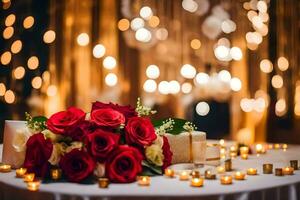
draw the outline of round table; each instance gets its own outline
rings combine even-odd
[[[100,189],[97,184],[88,185],[71,183],[59,183],[41,184],[40,192],[30,192],[26,190],[26,185],[22,179],[15,178],[15,171],[8,173],[0,173],[0,185],[2,193],[0,199],[13,199],[12,197],[20,196],[24,198],[29,196],[42,197],[45,199],[53,199],[57,200],[64,199],[79,199],[108,198],[123,198],[127,197],[150,198],[166,198],[175,197],[183,199],[201,197],[204,199],[226,199],[226,198],[243,200],[250,199],[282,199],[296,200],[299,196],[300,170],[296,170],[294,175],[278,177],[273,174],[262,174],[262,165],[265,163],[273,163],[273,169],[289,166],[290,160],[298,160],[300,157],[300,146],[289,145],[289,148],[285,151],[281,150],[268,150],[266,154],[261,154],[260,156],[250,155],[248,160],[243,160],[238,157],[233,159],[232,163],[234,170],[245,171],[248,167],[257,168],[259,175],[255,176],[246,176],[246,180],[242,181],[233,181],[233,185],[221,185],[219,180],[205,180],[203,188],[195,188],[190,186],[188,181],[181,181],[177,178],[167,178],[162,176],[152,177],[150,187],[144,187],[138,186],[137,183],[123,184],[110,184],[108,189]],[[2,145],[0,145],[0,152],[2,152]]]

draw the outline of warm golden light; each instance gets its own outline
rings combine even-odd
[[[149,79],[145,81],[143,87],[144,91],[150,93],[151,93],[155,92],[157,88],[157,83],[153,80]]]
[[[77,43],[81,46],[87,46],[89,43],[89,35],[86,33],[82,33],[78,35],[77,38]]]
[[[34,21],[35,21],[33,16],[29,16],[25,18],[23,22],[23,26],[25,29],[29,29],[30,28],[34,25]]]
[[[180,72],[183,77],[189,79],[193,79],[196,75],[196,71],[195,67],[189,64],[184,64],[181,68]]]
[[[275,107],[275,114],[278,116],[283,116],[286,112],[287,111],[286,108],[286,103],[285,99],[280,99],[276,102]]]
[[[146,20],[149,20],[150,18],[153,14],[152,10],[149,6],[145,6],[141,8],[140,11],[140,16]]]
[[[41,88],[42,84],[42,78],[38,76],[37,76],[33,78],[31,84],[32,82],[32,87],[36,89],[37,89]]]
[[[28,68],[32,70],[38,69],[37,68],[39,64],[39,60],[38,57],[34,56],[32,56],[28,59],[27,64]]]
[[[260,67],[261,71],[265,73],[269,73],[273,71],[273,65],[270,60],[266,59],[263,59],[260,63]]]
[[[121,31],[125,31],[129,29],[130,25],[130,24],[129,20],[125,19],[121,19],[120,21],[119,19],[118,26],[119,30]]]
[[[6,91],[6,87],[4,83],[0,83],[0,96],[4,96]]]
[[[43,41],[48,44],[54,42],[55,38],[56,38],[56,34],[55,31],[51,30],[49,30],[45,32],[43,36]]]
[[[4,65],[8,65],[10,63],[12,56],[10,52],[8,51],[4,52],[1,56],[1,63]]]
[[[22,44],[21,40],[17,40],[13,42],[11,46],[11,52],[15,54],[19,53],[20,52],[22,48]]]
[[[153,16],[149,19],[148,23],[150,27],[155,28],[160,24],[160,20],[159,17],[155,16]]]
[[[100,58],[104,56],[106,51],[106,49],[102,44],[98,44],[94,46],[93,51],[93,56],[96,58]]]
[[[199,39],[195,39],[191,40],[190,44],[191,48],[195,49],[195,50],[200,48],[201,47],[201,43]]]
[[[57,87],[54,85],[50,85],[47,90],[47,95],[51,97],[55,96],[57,93]]]
[[[111,56],[107,56],[103,61],[103,67],[110,70],[115,68],[117,64],[116,60],[115,58]]]
[[[282,71],[286,71],[288,69],[289,65],[289,64],[288,60],[284,57],[279,57],[277,61],[278,68]]]
[[[166,40],[168,37],[168,33],[167,29],[163,28],[159,28],[156,32],[155,34],[158,40]]]
[[[4,10],[8,9],[11,5],[11,1],[6,1],[8,2],[3,3],[3,8]]]
[[[191,92],[192,90],[192,84],[187,82],[185,83],[183,83],[181,87],[181,91],[185,94],[187,94]]]
[[[3,37],[4,39],[8,39],[12,37],[14,33],[14,28],[12,27],[6,27],[3,32]]]
[[[17,67],[15,70],[14,68],[13,74],[16,79],[22,79],[23,78],[25,74],[25,70],[24,67],[21,66]]]
[[[6,103],[10,104],[14,103],[15,99],[15,95],[13,91],[11,90],[7,90],[4,96],[4,98],[6,102]]]
[[[300,103],[296,103],[294,108],[294,112],[296,116],[300,116]],[[0,97],[1,95],[1,88],[0,90]]]
[[[110,73],[106,75],[105,80],[106,85],[111,86],[111,87],[116,85],[118,81],[118,79],[117,75],[113,73]]]
[[[45,82],[49,82],[50,80],[50,72],[48,71],[44,71],[42,75],[42,77]]]
[[[11,14],[7,16],[5,21],[5,25],[7,26],[11,26],[15,23],[16,17],[14,14]]]
[[[157,79],[159,77],[160,73],[159,67],[156,65],[149,65],[146,70],[146,76],[151,79]]]
[[[279,75],[274,75],[271,80],[271,83],[274,88],[281,88],[283,85],[283,78]]]

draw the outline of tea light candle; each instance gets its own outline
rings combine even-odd
[[[284,167],[283,170],[283,174],[286,175],[293,175],[294,173],[294,169],[291,167]]]
[[[247,174],[250,175],[257,175],[257,169],[253,168],[250,168],[247,170]]]
[[[99,188],[108,188],[109,184],[109,179],[107,178],[99,178],[98,180],[98,184]]]
[[[30,191],[38,191],[40,186],[40,181],[30,181],[32,182],[28,182],[27,185],[27,189]]]
[[[1,166],[0,164],[0,172],[3,173],[11,172],[11,165],[6,164],[2,164]]]
[[[244,180],[246,175],[245,173],[238,171],[236,172],[235,172],[234,176],[236,180]]]
[[[138,185],[141,186],[149,186],[150,184],[150,177],[148,176],[142,176],[138,177]]]
[[[192,178],[200,178],[200,171],[195,170],[193,172],[192,170],[191,176],[192,174]]]
[[[275,171],[275,176],[283,176],[283,172],[282,168],[276,168]]]
[[[244,154],[248,154],[249,152],[249,147],[245,146],[244,146],[240,147],[239,151],[240,149],[240,154],[243,155]]]
[[[265,153],[265,150],[262,144],[256,144],[255,150],[256,148],[256,153],[259,154]]]
[[[263,173],[266,174],[272,174],[273,172],[273,164],[263,164]]]
[[[57,180],[60,179],[62,174],[62,170],[60,169],[51,169],[51,177],[53,180]]]
[[[232,184],[232,176],[226,175],[222,176],[221,176],[220,180],[221,184],[226,185]]]
[[[165,176],[172,178],[175,176],[175,171],[172,169],[168,169],[170,168],[166,169],[165,170]]]
[[[292,160],[290,161],[290,165],[294,170],[298,170],[299,169],[298,164],[298,160]]]
[[[16,169],[16,177],[19,178],[23,178],[27,171],[27,169],[25,168],[18,168],[20,169]]]
[[[24,182],[32,182],[34,180],[35,176],[35,174],[33,173],[30,173],[26,174],[22,177],[24,177]]]
[[[191,181],[191,186],[195,187],[199,187],[203,186],[204,180],[203,178],[192,178]]]
[[[241,158],[245,160],[249,159],[248,158],[248,154],[241,154]]]
[[[225,145],[225,140],[223,139],[222,138],[219,142],[219,143],[223,148]]]
[[[231,171],[232,169],[232,163],[231,159],[227,159],[225,162],[225,171]]]
[[[285,152],[287,150],[288,146],[287,144],[282,144],[282,148]]]
[[[268,144],[268,149],[273,149],[273,147],[274,149],[273,144]]]
[[[218,166],[217,169],[218,173],[220,174],[225,173],[225,168],[222,166]]]
[[[189,180],[189,175],[187,171],[182,171],[180,174],[179,178],[182,182],[183,181]]]
[[[224,159],[226,156],[226,149],[223,147],[221,147],[220,150],[220,155],[221,159]]]
[[[212,173],[212,171],[208,170],[206,170],[205,173],[205,178],[208,179],[213,180],[211,179],[216,179],[216,174]]]
[[[281,145],[277,143],[278,144],[274,144],[274,148],[276,149],[280,149]]]

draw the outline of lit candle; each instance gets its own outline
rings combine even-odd
[[[166,169],[165,170],[165,176],[172,178],[175,176],[175,171],[172,169],[168,169],[170,168]]]
[[[6,164],[2,164],[1,166],[0,164],[0,172],[3,173],[11,172],[11,165]]]
[[[30,173],[26,174],[22,177],[24,177],[24,182],[32,182],[34,180],[35,176],[35,174],[33,173]]]
[[[268,149],[273,149],[273,147],[274,149],[273,144],[268,144]]]
[[[262,144],[256,144],[256,153],[259,154],[264,153],[265,152],[264,148]]]
[[[237,150],[235,146],[231,146],[230,149],[230,157],[235,158],[237,155]]]
[[[187,171],[182,171],[180,174],[179,178],[182,182],[183,181],[189,180],[189,175]]]
[[[27,185],[27,189],[30,191],[38,191],[40,186],[40,181],[31,181],[33,182],[28,182]]]
[[[16,169],[16,177],[19,178],[23,178],[27,171],[27,169],[25,168],[18,168],[20,169]]]
[[[222,175],[224,176],[221,176],[220,180],[221,184],[226,185],[232,184],[232,176],[226,175]]]
[[[246,175],[245,173],[238,171],[236,172],[235,172],[234,176],[236,180],[244,180]]]
[[[200,178],[200,171],[196,170],[192,171],[191,176],[192,174],[192,178]]]
[[[150,177],[148,176],[142,176],[138,177],[138,185],[141,186],[149,186],[150,184]]]
[[[223,160],[226,156],[226,149],[223,147],[221,147],[220,150],[220,156]]]
[[[253,168],[250,168],[247,170],[247,174],[250,175],[257,175],[257,169]]]
[[[294,173],[294,169],[291,167],[284,167],[283,170],[283,174],[286,175],[293,175]]]
[[[208,170],[206,170],[205,173],[205,178],[208,179],[216,179],[216,174],[212,173],[212,171]]]
[[[282,147],[283,151],[286,151],[288,147],[288,145],[286,144],[282,144]]]
[[[98,181],[98,186],[101,188],[108,188],[109,184],[109,179],[107,178],[99,178]]]
[[[275,176],[283,176],[283,172],[282,168],[276,168],[275,171]]]
[[[245,160],[249,159],[248,158],[248,154],[241,154],[241,158]]]
[[[62,173],[61,169],[51,169],[51,177],[53,180],[57,180],[61,178]]]
[[[294,170],[298,170],[299,169],[298,164],[298,160],[292,160],[290,161],[290,165]]]
[[[199,187],[203,186],[204,180],[203,178],[192,178],[191,181],[191,186],[195,187]]]
[[[273,172],[273,164],[263,164],[263,173],[266,174],[272,174]]]
[[[222,138],[219,142],[219,143],[223,148],[225,145],[225,140],[223,139]]]
[[[218,166],[217,169],[218,173],[221,174],[225,172],[225,168],[222,166]]]
[[[246,154],[250,153],[249,152],[249,147],[245,146],[241,146],[243,147],[240,147],[240,153],[241,155]]]
[[[231,171],[232,169],[232,163],[231,159],[227,159],[225,162],[225,171]]]
[[[276,149],[280,149],[281,145],[277,143],[278,144],[274,144],[274,148]]]

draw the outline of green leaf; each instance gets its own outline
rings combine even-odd
[[[157,166],[154,165],[145,160],[142,161],[143,170],[142,174],[145,175],[153,176],[156,175],[162,175],[162,171],[161,167]]]
[[[32,118],[33,121],[42,122],[46,122],[48,119],[44,116],[36,116]]]
[[[186,131],[183,127],[184,125],[187,121],[188,120],[177,118],[171,118],[174,120],[175,124],[173,125],[173,129],[170,131],[167,132],[174,135],[177,135],[183,132],[187,132]],[[152,123],[153,124],[155,128],[160,127],[162,124],[163,126],[163,121],[167,120],[165,119],[161,120],[153,120]]]

